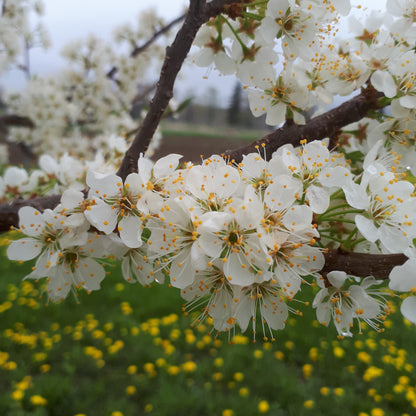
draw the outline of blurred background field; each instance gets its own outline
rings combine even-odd
[[[42,295],[42,282],[21,281],[32,265],[6,262],[3,239],[0,290],[0,415],[112,416],[149,414],[154,415],[218,415],[222,416],[267,414],[279,416],[324,415],[351,416],[414,415],[416,410],[415,366],[416,334],[415,328],[404,322],[399,314],[393,314],[386,320],[386,332],[379,334],[369,328],[352,339],[337,340],[335,328],[323,328],[316,322],[311,306],[299,305],[304,316],[291,316],[285,330],[277,333],[275,342],[253,341],[251,334],[237,334],[231,346],[226,335],[216,338],[207,322],[194,329],[190,325],[192,317],[183,315],[179,292],[165,285],[142,287],[124,282],[118,270],[110,265],[101,291],[90,294],[79,293],[79,304],[74,296],[59,304],[46,304],[46,295]]]

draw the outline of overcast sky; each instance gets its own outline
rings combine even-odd
[[[63,45],[72,40],[78,39],[92,33],[106,40],[110,40],[113,28],[126,22],[134,23],[139,13],[145,9],[155,7],[159,14],[170,20],[180,15],[188,4],[187,0],[55,0],[44,0],[45,6],[45,14],[42,19],[50,34],[52,41],[52,48],[46,52],[34,49],[31,53],[31,61],[32,73],[43,74],[59,71],[63,66],[64,62],[58,55]],[[195,90],[194,85],[198,83],[198,96],[203,96],[212,85],[218,89],[219,99],[226,106],[235,82],[235,77],[219,77],[215,71],[209,71],[194,66],[184,72],[184,76],[177,83],[183,95],[186,91]],[[1,80],[0,85],[15,88],[22,88],[25,83],[24,77],[16,72]],[[362,0],[361,4],[371,8],[384,9],[386,0]],[[360,4],[359,0],[353,0],[352,4]]]

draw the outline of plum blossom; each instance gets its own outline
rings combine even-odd
[[[302,144],[302,149],[296,149],[291,145],[285,145],[279,148],[273,155],[272,159],[269,163],[269,168],[272,174],[288,174],[293,176],[300,184],[301,188],[305,190],[305,196],[308,203],[314,212],[319,213],[325,212],[329,205],[330,201],[330,195],[333,191],[347,183],[351,175],[347,164],[346,164],[342,155],[335,152],[330,152],[324,141],[314,141],[307,144],[305,140]],[[300,191],[297,196],[300,200],[302,191]]]
[[[88,206],[85,215],[89,222],[95,227],[106,234],[112,233],[116,227],[123,242],[129,247],[136,248],[142,246],[142,224],[145,219],[145,215],[148,211],[148,207],[141,200],[141,196],[146,188],[138,174],[134,173],[128,175],[124,183],[121,178],[116,175],[104,175],[92,172],[88,172],[87,177],[87,183],[90,187],[89,194],[92,204]]]
[[[340,337],[352,336],[351,330],[355,318],[357,320],[361,330],[360,321],[362,320],[368,323],[373,328],[379,329],[378,322],[382,322],[385,313],[383,303],[383,292],[371,289],[371,286],[380,284],[382,281],[378,281],[371,276],[364,278],[360,285],[350,284],[350,278],[345,272],[337,271],[331,271],[327,276],[328,285],[325,285],[324,278],[318,279],[318,285],[322,288],[315,297],[313,302],[313,306],[316,310],[318,321],[327,327],[332,318],[338,333]]]

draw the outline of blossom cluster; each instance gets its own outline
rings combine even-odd
[[[87,195],[75,187],[64,191],[60,204],[53,210],[46,210],[42,213],[29,206],[19,210],[20,230],[26,237],[9,244],[8,255],[11,260],[25,261],[36,258],[34,269],[26,278],[47,278],[49,299],[56,301],[65,298],[72,289],[98,290],[105,275],[103,263],[108,256],[121,262],[122,275],[129,283],[138,282],[144,285],[168,279],[172,287],[180,288],[182,297],[187,301],[186,311],[201,311],[194,318],[198,323],[210,316],[217,331],[234,331],[237,325],[244,331],[252,321],[254,334],[259,321],[265,338],[274,338],[273,331],[283,328],[289,312],[300,313],[292,304],[303,285],[322,285],[323,279],[319,273],[325,262],[317,223],[325,230],[327,222],[324,217],[331,208],[331,196],[354,183],[350,168],[342,154],[329,151],[324,141],[313,141],[298,148],[288,145],[281,147],[268,161],[258,152],[245,155],[241,163],[234,164],[217,155],[204,159],[200,165],[187,164],[179,166],[181,155],[171,154],[154,163],[142,156],[138,163],[138,173],[132,173],[124,180],[115,174],[89,170],[86,175]],[[375,302],[366,290],[376,283],[373,279],[361,288],[360,296],[355,295],[356,289],[349,288],[352,294],[349,314],[344,313],[343,325],[336,325],[340,335],[349,335],[354,319],[380,320],[385,312],[381,302]],[[319,319],[326,325],[329,321],[320,310],[339,308],[319,292],[316,304]]]
[[[340,336],[351,336],[355,325],[360,330],[363,321],[379,331],[388,312],[387,292],[373,276],[351,276],[340,270],[322,273],[327,250],[377,254],[405,254],[409,260],[391,270],[388,287],[393,292],[414,293],[416,274],[415,138],[416,134],[416,9],[413,0],[388,0],[386,13],[371,13],[362,24],[351,12],[349,0],[271,0],[230,6],[200,29],[193,44],[200,49],[192,57],[197,66],[215,66],[223,75],[236,74],[247,90],[250,108],[254,116],[264,115],[267,125],[303,123],[326,110],[336,95],[346,96],[363,88],[387,111],[378,111],[338,131],[329,140],[301,141],[299,148],[286,143],[270,156],[260,147],[237,164],[217,154],[202,160],[200,165],[181,163],[181,156],[173,153],[155,162],[141,155],[136,171],[123,178],[114,173],[127,144],[114,135],[108,143],[102,137],[134,127],[129,111],[135,92],[130,88],[149,67],[150,57],[158,58],[159,46],[137,65],[93,37],[66,47],[63,53],[76,69],[52,80],[31,80],[26,95],[10,100],[12,108],[19,108],[40,122],[31,143],[61,154],[60,158],[41,156],[40,169],[28,174],[23,168],[7,168],[0,184],[4,200],[22,193],[29,196],[63,192],[59,206],[41,212],[28,206],[19,210],[20,230],[24,237],[9,244],[8,255],[11,260],[37,260],[28,278],[37,279],[46,277],[49,300],[58,301],[77,289],[98,290],[106,274],[105,263],[119,261],[125,281],[146,284],[165,281],[179,289],[196,324],[211,316],[215,330],[234,333],[237,327],[245,331],[251,323],[254,334],[260,329],[264,338],[274,339],[274,331],[284,328],[289,313],[301,314],[295,305],[305,300],[311,291],[315,296],[310,304],[316,309],[318,321],[327,326],[331,320]],[[70,146],[81,135],[89,137],[80,153],[88,154],[88,148],[112,147],[109,157],[98,153],[93,162],[81,162],[63,152],[62,143],[51,139],[65,135]],[[141,23],[141,32],[126,26],[114,36],[135,48],[137,40],[154,28],[148,15]],[[406,295],[400,310],[406,318],[416,324],[416,297]],[[338,35],[338,23],[349,19],[350,39]],[[118,78],[103,69],[116,61]]]
[[[36,26],[31,28],[29,23],[30,19],[30,13],[34,14],[38,17],[42,16],[44,11],[44,5],[42,0],[8,0],[3,2],[0,17],[0,74],[6,70],[19,68],[28,71],[27,67],[28,63],[21,59],[21,55],[24,55],[24,49],[39,46],[45,48],[49,47],[50,43],[48,32],[41,22],[37,22]]]
[[[93,35],[71,42],[63,47],[61,54],[66,63],[64,71],[47,76],[32,76],[28,71],[26,87],[23,91],[6,91],[5,99],[9,112],[24,115],[30,118],[35,127],[31,128],[14,127],[10,129],[9,142],[23,142],[30,146],[32,152],[36,155],[46,153],[54,157],[61,157],[65,152],[74,157],[94,157],[96,151],[100,149],[103,136],[126,134],[136,129],[138,121],[145,115],[147,94],[152,90],[144,80],[149,78],[149,73],[161,65],[164,49],[163,41],[151,45],[137,57],[132,55],[133,50],[152,36],[155,27],[163,26],[163,21],[151,10],[140,15],[137,21],[137,28],[130,25],[122,25],[114,30],[113,43],[105,41]],[[0,73],[12,65],[21,69],[30,66],[30,62],[20,63],[25,55],[22,44],[28,49],[40,45],[47,48],[46,34],[41,36],[41,43],[30,40],[38,33],[42,34],[46,31],[40,26],[34,29],[30,27],[30,14],[32,7],[39,15],[43,9],[41,1],[15,0],[7,0],[4,7],[7,13],[0,17]],[[131,106],[135,107],[136,116],[132,117]]]
[[[414,49],[416,34],[415,7],[413,0],[388,0],[386,11],[374,11],[358,20],[357,13],[351,13],[351,1],[269,0],[266,7],[261,3],[253,3],[238,15],[220,16],[199,31],[195,43],[199,48],[192,60],[199,66],[206,67],[213,66],[224,75],[235,74],[247,89],[251,112],[256,118],[266,113],[266,124],[277,126],[289,118],[298,123],[305,123],[305,119],[321,113],[333,100],[336,95],[347,96],[363,86],[369,80],[374,87],[404,111],[416,108],[416,86],[415,75],[416,53]],[[349,26],[348,39],[339,29],[341,22]]]

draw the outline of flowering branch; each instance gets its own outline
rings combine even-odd
[[[174,26],[186,18],[186,14],[183,14],[170,22],[159,30],[149,39],[143,44],[134,48],[130,56],[132,57],[136,57],[137,56],[145,50],[155,41],[162,35],[167,32]]]
[[[266,156],[270,158],[273,152],[285,144],[291,144],[297,146],[301,140],[305,140],[309,141],[318,140],[334,136],[339,129],[349,124],[360,120],[364,117],[372,110],[381,109],[380,100],[384,95],[370,85],[357,96],[347,101],[335,108],[323,114],[312,119],[307,124],[301,125],[292,123],[287,123],[280,128],[247,146],[225,152],[224,156],[237,163],[241,161],[243,155],[254,151],[257,146],[265,145]]]
[[[176,18],[153,34],[154,35],[141,45],[134,48],[130,55],[130,57],[134,58],[144,51],[162,35],[169,31],[173,27],[184,19],[186,15],[184,14]],[[107,74],[108,78],[112,79],[119,69],[114,65]]]
[[[173,95],[173,89],[176,78],[191,47],[194,39],[199,28],[211,18],[220,14],[224,6],[233,2],[229,0],[215,0],[207,4],[204,0],[191,0],[189,9],[184,22],[177,34],[171,46],[167,48],[164,62],[161,71],[159,80],[155,94],[150,103],[148,112],[140,127],[139,131],[135,137],[130,147],[127,151],[124,157],[121,165],[117,173],[122,179],[126,178],[129,173],[137,171],[137,162],[141,153],[145,152],[151,140],[168,104]]]
[[[128,150],[123,137],[108,138],[109,154],[98,154],[95,160],[82,163],[65,154],[59,161],[44,154],[39,161],[40,170],[29,173],[18,167],[6,168],[0,186],[3,197],[63,194],[28,200],[20,199],[0,205],[0,230],[7,230],[10,223],[18,224],[23,237],[11,243],[6,251],[10,261],[37,260],[27,279],[47,278],[48,296],[51,301],[63,300],[72,289],[98,290],[106,274],[103,263],[110,256],[120,262],[124,280],[146,285],[168,279],[188,303],[184,310],[201,310],[198,323],[211,316],[215,330],[233,333],[237,325],[244,332],[252,320],[254,334],[259,322],[265,340],[284,327],[289,312],[299,313],[289,304],[302,291],[303,283],[316,283],[320,289],[312,301],[319,322],[326,326],[332,319],[340,337],[351,336],[357,319],[378,330],[388,311],[387,294],[379,279],[389,279],[389,290],[414,294],[416,274],[416,193],[413,179],[416,174],[416,151],[414,144],[416,121],[415,50],[404,39],[412,38],[414,25],[408,4],[386,6],[393,17],[372,35],[368,45],[368,29],[357,27],[353,41],[334,46],[335,23],[351,9],[347,1],[328,9],[324,3],[301,0],[294,2],[269,1],[191,0],[188,13],[171,46],[167,50],[156,91],[147,114]],[[247,87],[250,110],[257,117],[266,114],[266,125],[283,126],[247,147],[206,158],[200,165],[180,164],[181,155],[171,153],[154,163],[143,156],[173,94],[174,83],[192,44],[201,49],[192,58],[197,66],[214,67],[224,75],[235,73]],[[416,324],[416,297],[403,295],[402,314]],[[332,110],[322,113],[335,95],[350,96],[354,91],[362,93]],[[304,124],[310,108],[321,114]],[[389,117],[378,110],[390,104]],[[149,44],[159,36],[160,31],[150,35]],[[86,72],[93,67],[87,54]],[[92,41],[87,51],[96,51]],[[146,44],[132,52],[141,53]],[[367,117],[364,127],[359,121]]]

